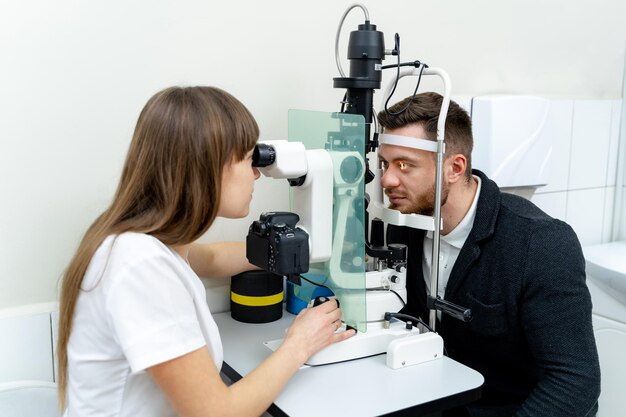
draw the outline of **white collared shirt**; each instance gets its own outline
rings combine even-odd
[[[438,295],[443,299],[451,271],[466,240],[472,228],[476,213],[476,209],[481,187],[481,179],[476,176],[472,176],[477,182],[477,189],[472,203],[468,211],[462,220],[452,231],[445,235],[440,236],[439,266]],[[433,238],[433,232],[429,231],[424,235],[423,247],[422,268],[426,286],[427,294],[430,294],[432,256]]]

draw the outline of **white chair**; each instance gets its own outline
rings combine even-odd
[[[57,401],[57,388],[55,383],[43,381],[12,381],[10,382],[0,383],[0,417],[60,417]]]

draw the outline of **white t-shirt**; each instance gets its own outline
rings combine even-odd
[[[135,233],[125,233],[106,238],[94,255],[85,275],[75,309],[73,326],[68,346],[68,362],[69,378],[67,394],[68,406],[66,417],[109,416],[121,417],[132,416],[174,416],[175,412],[146,369],[150,367],[206,346],[219,370],[222,364],[223,354],[219,332],[207,305],[205,289],[198,277],[183,258],[170,248],[152,236]]]

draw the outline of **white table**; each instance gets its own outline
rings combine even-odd
[[[480,390],[484,380],[481,374],[447,357],[418,365],[394,370],[386,366],[386,357],[381,355],[341,363],[312,367],[304,367],[297,372],[280,394],[268,411],[273,416],[319,417],[344,416],[419,415],[435,412],[471,402],[480,397]],[[283,338],[294,316],[285,311],[281,320],[265,324],[249,324],[235,321],[227,311],[213,316],[219,328],[224,349],[224,363],[222,372],[234,381],[246,375],[272,353],[262,342]]]

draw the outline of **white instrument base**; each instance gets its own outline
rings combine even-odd
[[[391,321],[389,329],[384,329],[381,322],[368,324],[368,331],[364,333],[360,332],[347,340],[328,346],[309,358],[305,365],[314,366],[340,362],[367,357],[388,352],[387,365],[394,369],[443,357],[443,343],[440,336],[433,333],[427,333],[421,334],[415,326],[408,330],[404,322],[395,319]],[[263,342],[270,349],[275,351],[284,339]],[[345,331],[344,327],[337,331]]]

